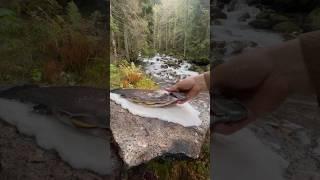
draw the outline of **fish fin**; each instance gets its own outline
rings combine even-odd
[[[81,128],[96,128],[97,126],[90,124],[87,123],[77,119],[72,118],[74,119],[71,119],[72,124],[76,127]]]

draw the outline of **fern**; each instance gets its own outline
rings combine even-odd
[[[76,4],[72,1],[70,3],[69,1],[67,8],[67,12],[68,18],[73,27],[77,29],[78,28],[80,28],[82,18],[78,8]]]

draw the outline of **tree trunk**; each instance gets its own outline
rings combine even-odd
[[[157,19],[157,15],[156,13],[154,19],[153,34],[153,48],[155,51],[156,47],[156,41],[157,39],[156,40],[157,32],[156,34],[157,26],[158,25],[156,19]]]
[[[189,0],[186,0],[186,11],[185,22],[184,37],[184,56],[186,59],[187,44],[187,35],[188,21],[188,8]]]
[[[112,43],[113,53],[116,60],[117,57],[117,49],[115,37],[115,34],[112,30],[111,33]]]
[[[167,54],[168,46],[168,22],[166,22],[166,24],[165,29],[166,27],[165,32],[166,30],[165,40],[166,46],[165,47],[166,49],[165,50]]]
[[[160,21],[161,23],[160,18],[161,18],[159,15],[158,24],[158,47],[160,52],[161,50],[161,31],[160,30],[161,25]]]
[[[174,21],[173,36],[173,47],[175,50],[176,46],[176,31],[177,17],[177,7],[175,10]]]
[[[124,42],[125,46],[126,56],[127,60],[130,61],[129,46],[128,37],[128,31],[126,25],[124,25]]]

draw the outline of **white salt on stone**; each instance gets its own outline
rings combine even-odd
[[[111,158],[110,143],[108,140],[93,136],[79,131],[62,123],[58,120],[48,116],[38,114],[33,112],[33,108],[31,104],[26,104],[10,100],[0,98],[0,118],[9,123],[16,126],[21,133],[35,137],[38,145],[45,149],[52,149],[56,150],[62,159],[69,163],[72,167],[76,168],[87,169],[103,175],[107,174],[111,174],[113,169],[117,163],[115,159]]]
[[[288,162],[284,160],[281,156],[274,152],[257,138],[254,133],[249,130],[245,128],[236,133],[229,136],[224,136],[216,134],[213,134],[213,138],[211,135],[211,160],[210,160],[212,168],[211,169],[211,179],[216,180],[285,180],[283,174],[288,165]]]
[[[111,93],[110,94],[110,99],[121,106],[122,108],[127,109],[130,113],[143,117],[152,118],[156,118],[160,120],[176,123],[186,127],[195,126],[200,126],[202,121],[199,119],[200,112],[194,109],[189,103],[179,104],[172,106],[157,108],[152,107],[148,107],[141,105],[133,103],[124,98],[122,98],[119,94]]]

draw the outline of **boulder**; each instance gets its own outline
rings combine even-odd
[[[196,108],[200,113],[200,118],[202,121],[202,125],[195,127],[185,127],[179,124],[172,123],[152,118],[147,118],[134,115],[130,113],[119,105],[112,101],[110,103],[110,125],[115,142],[119,148],[119,155],[127,166],[128,167],[136,166],[162,156],[168,155],[173,158],[198,158],[201,151],[201,147],[204,141],[209,128],[210,121],[209,110],[209,94],[200,94],[200,96],[190,102],[192,106]]]
[[[272,29],[275,31],[281,32],[283,33],[287,33],[300,32],[301,30],[299,26],[294,23],[290,21],[284,21],[286,22],[281,22],[275,25],[274,25]]]
[[[199,66],[205,66],[209,64],[210,64],[210,62],[208,58],[207,57],[203,57],[201,58],[197,58],[189,60],[190,62],[191,60],[191,64],[192,63]]]
[[[227,17],[227,16],[224,12],[223,13],[221,9],[215,7],[213,8],[212,9],[211,18],[216,19],[226,19]]]
[[[251,17],[249,13],[247,12],[245,12],[245,13],[241,15],[238,19],[240,21],[247,21],[247,19],[249,19]]]
[[[233,0],[228,4],[227,9],[227,11],[230,12],[235,10],[236,8],[237,2],[239,1],[235,0]]]
[[[213,24],[216,25],[222,25],[222,22],[217,19],[215,19],[214,21],[213,19]]]
[[[250,5],[255,4],[261,4],[266,6],[279,12],[310,12],[315,6],[319,6],[320,4],[320,2],[317,0],[247,0]]]
[[[168,67],[168,65],[161,65],[162,70],[163,69],[167,69]]]
[[[289,18],[283,15],[277,13],[272,10],[265,10],[261,12],[256,16],[256,19],[250,22],[249,21],[249,26],[250,25],[256,28],[263,29],[272,29],[273,26],[282,22],[286,22],[290,21]]]
[[[310,13],[309,14],[306,19],[305,25],[305,29],[306,31],[310,31],[319,30],[320,28],[320,8],[316,8]]]
[[[258,44],[252,41],[233,41],[227,45],[231,46],[232,50],[231,54],[237,54],[242,52],[245,48],[252,47],[256,47],[257,45]]]
[[[249,25],[250,25],[255,28],[260,29],[271,29],[273,25],[273,23],[268,19],[256,19],[254,20],[250,22],[249,21]]]

